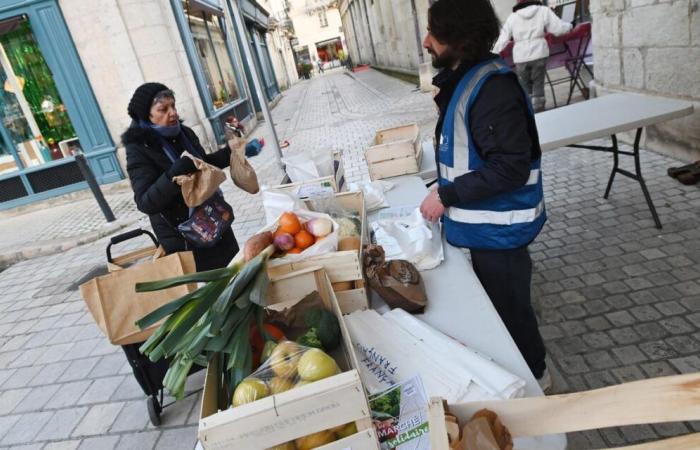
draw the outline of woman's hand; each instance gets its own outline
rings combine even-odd
[[[190,158],[185,156],[175,161],[170,168],[167,173],[170,179],[177,176],[189,174],[193,173],[197,170],[195,166],[194,161]]]

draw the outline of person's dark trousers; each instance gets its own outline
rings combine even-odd
[[[470,249],[473,267],[476,274],[523,356],[535,378],[541,378],[545,369],[545,356],[546,352],[542,338],[539,332],[537,320],[531,304],[531,285],[532,263],[527,247],[508,250],[484,250]]]

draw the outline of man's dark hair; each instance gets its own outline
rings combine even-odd
[[[491,4],[490,0],[437,0],[432,2],[428,12],[428,21],[431,34],[439,41],[450,46],[459,55],[461,60],[477,60],[483,58],[489,53],[500,33],[500,23]]]

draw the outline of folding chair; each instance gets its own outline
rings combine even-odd
[[[591,38],[591,22],[586,22],[578,25],[570,32],[562,36],[557,37],[552,35],[547,35],[547,39],[550,49],[550,56],[547,63],[546,80],[550,87],[555,107],[557,107],[556,95],[554,89],[555,84],[569,83],[569,92],[566,104],[570,103],[573,94],[574,88],[578,88],[586,99],[588,98],[588,90],[581,76],[581,70],[584,68],[593,76],[592,72],[585,61],[590,52]],[[548,71],[560,67],[564,67],[568,73],[568,76],[552,80],[549,75]]]
[[[477,410],[486,408],[497,413],[501,421],[509,430],[513,437],[540,436],[618,426],[700,420],[700,373],[646,379],[588,391],[542,397],[538,397],[448,405],[450,412],[459,417],[462,427]],[[444,407],[441,398],[432,398],[429,411],[431,450],[448,450],[446,425],[444,419]],[[692,433],[683,436],[647,443],[617,448],[628,450],[682,449],[700,449],[700,433]]]

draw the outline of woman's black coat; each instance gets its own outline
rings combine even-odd
[[[166,172],[171,167],[171,162],[164,152],[161,138],[154,130],[132,126],[121,137],[126,150],[128,174],[134,194],[134,199],[138,209],[149,216],[154,232],[167,253],[189,250],[193,251],[198,271],[226,266],[238,251],[238,245],[232,231],[228,230],[216,246],[209,248],[195,248],[181,236],[176,227],[188,218],[189,212],[181,193],[181,188],[169,178]],[[229,165],[230,152],[227,148],[212,154],[207,154],[202,147],[196,135],[190,128],[182,126],[183,131],[206,162],[223,169]],[[172,140],[172,147],[180,154],[185,147],[179,138]]]

